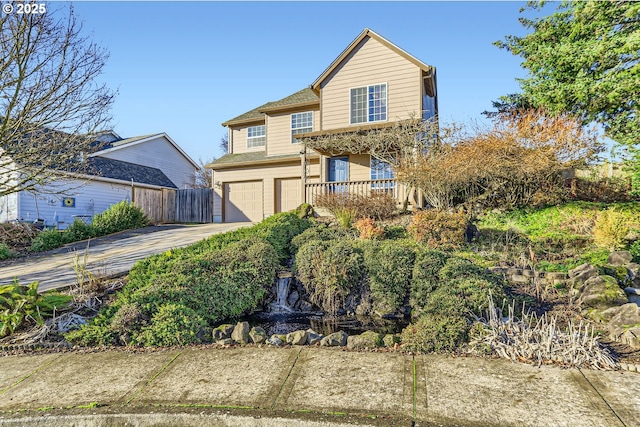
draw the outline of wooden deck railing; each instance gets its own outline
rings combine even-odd
[[[324,195],[333,193],[354,194],[364,196],[369,196],[373,194],[382,192],[391,194],[394,198],[400,202],[404,199],[404,189],[397,183],[395,179],[380,179],[376,180],[348,181],[310,183],[305,184],[306,202],[314,205],[315,199],[318,195]]]

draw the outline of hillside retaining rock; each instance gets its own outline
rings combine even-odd
[[[587,309],[592,308],[601,310],[628,303],[629,301],[623,289],[619,286],[617,280],[613,277],[605,275],[592,277],[585,281],[582,287],[580,287],[580,292],[578,302],[583,309]]]
[[[616,266],[623,266],[628,264],[632,262],[633,257],[630,252],[626,251],[613,251],[609,256],[607,260],[608,264]]]
[[[259,344],[264,343],[267,339],[267,334],[265,330],[261,327],[254,327],[250,330],[249,335],[250,338],[252,343]]]
[[[231,333],[233,332],[234,326],[235,325],[229,324],[223,324],[213,329],[212,334],[214,342],[215,341],[223,340],[231,337]]]
[[[249,343],[249,337],[250,327],[248,322],[238,322],[234,328],[231,335],[231,339],[236,342],[241,344],[245,344]]]
[[[307,332],[303,330],[299,330],[287,334],[286,338],[286,342],[293,345],[305,345],[307,342]]]
[[[347,340],[347,347],[351,349],[362,350],[367,349],[371,349],[379,347],[383,344],[381,335],[373,331],[367,331],[359,335],[349,336]]]
[[[343,331],[338,331],[327,336],[322,339],[320,343],[321,346],[327,346],[331,347],[336,346],[345,346],[347,343],[348,335]]]

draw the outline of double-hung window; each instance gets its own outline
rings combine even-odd
[[[350,110],[351,114],[350,121],[351,124],[363,123],[381,121],[387,120],[387,85],[385,83],[350,89]]]
[[[295,113],[291,115],[291,143],[299,143],[300,141],[295,138],[295,135],[303,133],[312,132],[313,130],[313,112],[304,112],[300,113]]]
[[[247,148],[249,148],[265,146],[266,142],[266,125],[259,125],[257,126],[252,126],[247,128]]]

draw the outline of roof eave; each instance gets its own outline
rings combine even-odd
[[[320,104],[319,100],[317,101],[311,101],[294,104],[270,107],[258,110],[262,113],[268,113],[281,112],[306,108],[313,107],[318,107],[319,109]]]

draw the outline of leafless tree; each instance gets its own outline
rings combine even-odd
[[[41,191],[58,178],[61,171],[72,174],[85,172],[84,155],[96,150],[95,133],[106,128],[110,119],[109,111],[116,94],[98,81],[109,54],[83,34],[81,25],[74,14],[73,7],[49,2],[40,6],[36,13],[17,13],[20,3],[14,2],[15,12],[0,14],[0,45],[2,52],[0,65],[0,196],[24,190]]]

